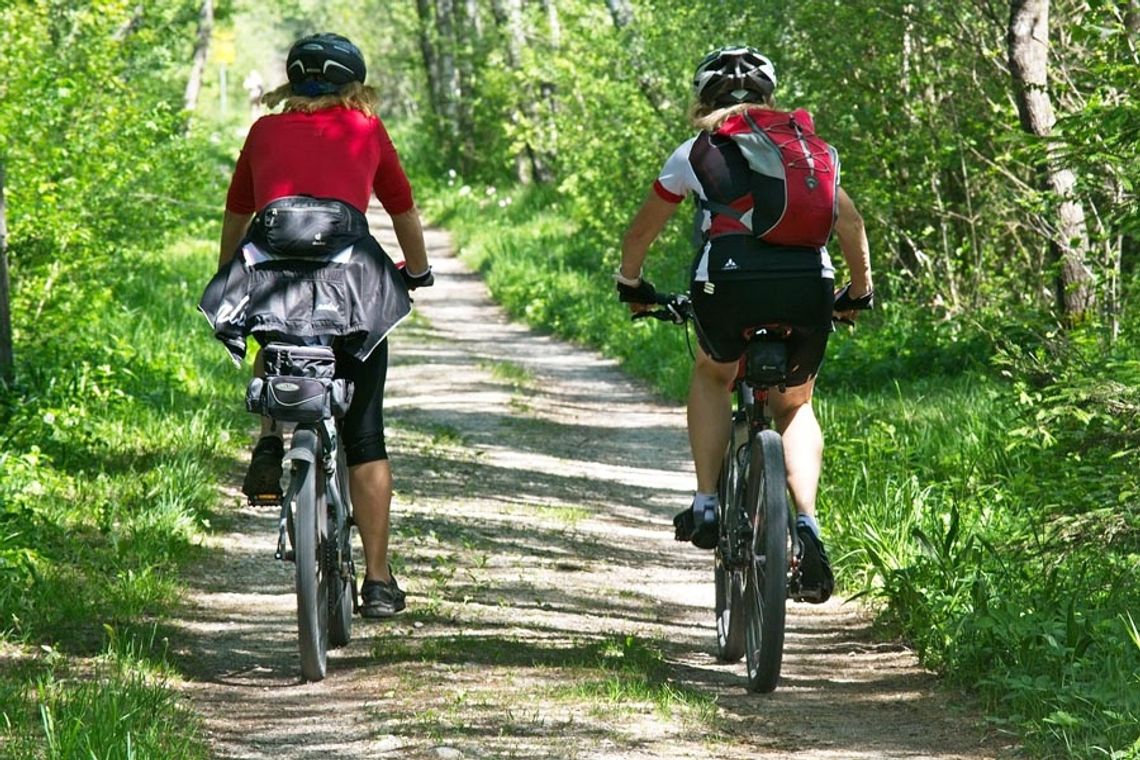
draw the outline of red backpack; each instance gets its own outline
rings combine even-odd
[[[738,145],[754,175],[750,204],[747,197],[729,206],[717,203],[708,203],[713,213],[728,214],[749,229],[757,238],[774,245],[819,247],[825,245],[830,237],[836,219],[839,178],[839,159],[835,149],[815,134],[812,118],[806,110],[798,109],[790,113],[760,108],[755,108],[731,117],[716,131],[717,135],[729,137]]]

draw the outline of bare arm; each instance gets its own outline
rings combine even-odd
[[[872,281],[869,246],[863,219],[851,199],[841,187],[838,196],[838,216],[836,224],[836,232],[841,250],[850,274],[851,282],[850,297],[857,298],[872,291],[873,286]]]
[[[230,262],[235,254],[238,246],[248,229],[254,214],[236,214],[226,209],[223,220],[218,267],[220,269]]]
[[[640,279],[643,264],[650,246],[662,231],[677,208],[679,204],[667,201],[651,191],[624,234],[622,245],[622,257],[619,271],[622,276],[630,280]]]
[[[410,274],[419,275],[427,272],[429,265],[420,217],[417,208],[414,206],[406,212],[392,216],[393,228],[406,263],[407,269]]]

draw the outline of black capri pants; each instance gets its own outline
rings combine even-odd
[[[378,460],[388,460],[384,433],[383,402],[388,362],[388,342],[386,337],[372,352],[364,362],[343,351],[336,351],[336,377],[342,377],[352,381],[354,389],[349,409],[338,425],[348,465],[352,466]]]
[[[834,280],[817,275],[789,276],[716,282],[712,295],[705,292],[704,283],[691,282],[691,296],[698,340],[703,350],[717,362],[733,362],[742,356],[746,344],[744,329],[760,325],[776,323],[791,325],[792,331],[787,343],[788,374],[787,386],[792,387],[804,384],[816,376],[823,361],[829,336],[833,329],[831,318],[834,304]]]

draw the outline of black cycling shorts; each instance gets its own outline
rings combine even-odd
[[[341,437],[348,465],[352,466],[378,460],[388,459],[385,441],[383,415],[383,402],[388,362],[388,343],[386,338],[378,345],[364,362],[344,352],[338,351],[336,355],[336,377],[345,377],[353,382],[354,390],[349,410],[340,422]]]
[[[705,293],[704,283],[691,282],[691,295],[697,335],[702,349],[717,362],[734,362],[742,356],[745,346],[744,329],[759,325],[777,323],[793,326],[792,334],[787,342],[788,374],[787,387],[802,385],[816,376],[824,357],[829,336],[833,329],[831,319],[834,301],[834,280],[813,276],[724,281],[716,283],[713,294]]]

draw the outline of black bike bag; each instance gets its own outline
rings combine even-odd
[[[335,356],[332,348],[325,346],[298,346],[280,343],[270,343],[262,351],[266,372],[265,378],[254,378],[247,387],[246,405],[247,411],[268,416],[282,422],[311,423],[330,418],[341,418],[348,411],[353,392],[352,383],[344,378],[335,378]]]
[[[255,215],[248,234],[248,239],[264,250],[282,256],[304,258],[318,258],[335,255],[369,234],[367,220],[361,212],[350,204],[334,199],[299,195],[283,197],[273,201]]]
[[[775,340],[761,340],[753,340],[747,345],[745,355],[745,378],[754,385],[762,387],[770,387],[783,385],[787,378],[787,348],[785,343]]]

